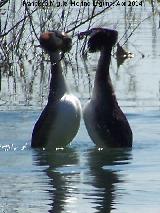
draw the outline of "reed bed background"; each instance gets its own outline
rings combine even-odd
[[[63,59],[64,73],[69,80],[71,79],[71,87],[80,98],[85,98],[86,91],[90,93],[91,85],[90,73],[88,70],[87,61],[87,55],[85,54],[86,46],[86,38],[82,41],[78,40],[77,34],[84,30],[99,26],[102,27],[108,27],[119,30],[119,17],[114,17],[114,20],[109,19],[110,14],[114,13],[117,8],[111,4],[108,6],[70,6],[72,5],[58,7],[57,5],[53,6],[29,6],[29,1],[11,0],[1,0],[0,3],[0,102],[1,108],[13,106],[41,106],[45,103],[48,92],[49,81],[50,77],[49,69],[50,69],[49,59],[39,46],[39,35],[45,31],[55,29],[67,32],[73,39],[73,47],[69,54],[68,52]],[[143,6],[136,7],[134,6],[123,6],[123,12],[125,27],[120,33],[119,40],[120,45],[127,49],[128,43],[139,27],[148,19],[155,16],[160,16],[160,13],[158,9],[159,2],[153,1],[143,1]],[[137,47],[134,51],[143,57],[144,55]],[[144,14],[144,9],[150,7],[150,13]],[[115,47],[113,55],[116,61],[116,49]],[[113,4],[120,2],[115,0]],[[156,22],[158,28],[160,24]]]

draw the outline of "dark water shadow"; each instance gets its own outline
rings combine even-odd
[[[97,211],[95,212],[104,213],[110,213],[114,208],[115,210],[114,204],[116,204],[117,196],[117,184],[119,185],[123,182],[124,182],[123,178],[115,169],[114,171],[114,166],[124,164],[129,164],[131,157],[131,152],[130,150],[120,149],[115,149],[103,150],[99,151],[95,148],[95,149],[91,150],[89,154],[89,158],[90,174],[93,178],[92,183],[91,183],[96,190],[95,189],[95,194],[96,198],[94,200],[96,207],[95,207]]]
[[[34,161],[37,166],[41,166],[41,167],[45,166],[44,170],[46,174],[49,178],[49,189],[45,190],[49,193],[50,197],[50,208],[49,213],[60,213],[64,211],[65,203],[66,205],[66,200],[67,198],[72,196],[69,190],[73,191],[67,186],[67,183],[66,178],[70,175],[74,175],[73,171],[71,171],[69,167],[74,166],[78,161],[77,155],[74,150],[70,148],[67,148],[63,150],[60,150],[50,153],[46,151],[42,150],[35,150]],[[61,173],[60,169],[63,168]],[[47,170],[46,166],[48,166]],[[66,167],[66,171],[64,171],[65,169]]]

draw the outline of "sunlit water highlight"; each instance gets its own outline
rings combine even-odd
[[[150,213],[154,212],[158,213],[160,209],[159,205],[160,201],[160,193],[159,152],[160,146],[159,141],[159,137],[160,121],[159,123],[160,112],[147,110],[143,112],[127,113],[127,116],[131,124],[134,135],[134,145],[132,150],[115,149],[105,150],[98,150],[93,144],[88,136],[82,120],[80,131],[75,139],[68,148],[55,151],[55,153],[48,153],[44,150],[31,150],[29,138],[31,134],[32,126],[38,113],[34,111],[29,111],[20,111],[0,112],[0,141],[2,141],[0,148],[0,183],[1,187],[0,192],[0,212],[25,212],[30,213],[37,212],[68,212],[83,213],[85,211],[91,213],[96,212],[131,213],[137,211]],[[9,120],[8,129],[4,123],[7,119],[7,115]]]

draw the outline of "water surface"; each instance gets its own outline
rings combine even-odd
[[[0,141],[2,141],[0,148],[0,183],[1,187],[0,192],[0,212],[38,212],[72,212],[83,213],[85,211],[90,213],[97,212],[110,212],[125,213],[138,211],[143,212],[159,212],[160,194],[159,151],[160,147],[159,140],[159,135],[160,123],[159,121],[160,111],[153,111],[126,113],[131,125],[134,136],[134,142],[133,149],[120,149],[98,150],[93,144],[88,136],[82,120],[80,130],[77,136],[71,144],[65,150],[58,150],[53,153],[48,153],[44,150],[31,150],[29,138],[31,134],[33,124],[38,114],[36,111],[18,111],[0,112]],[[7,129],[2,123],[9,121]]]

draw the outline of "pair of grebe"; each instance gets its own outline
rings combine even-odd
[[[118,35],[118,31],[102,28],[93,28],[93,29],[80,33],[78,37],[89,36],[88,45],[89,52],[95,52],[100,51],[100,57],[98,63],[92,95],[90,101],[85,106],[83,112],[83,116],[86,128],[90,137],[95,144],[100,147],[132,147],[132,132],[126,117],[120,108],[117,101],[112,84],[109,72],[109,68],[111,59],[111,51],[117,40]],[[68,52],[71,48],[71,39],[64,33],[57,31],[43,33],[40,37],[40,46],[49,54],[51,63],[51,74],[50,89],[48,98],[48,102],[41,114],[33,129],[31,145],[33,147],[45,147],[50,150],[50,149],[58,147],[63,147],[70,143],[77,133],[79,128],[81,115],[81,106],[80,102],[76,97],[69,93],[65,80],[62,73],[60,52]]]

